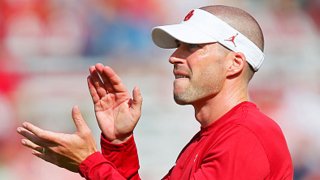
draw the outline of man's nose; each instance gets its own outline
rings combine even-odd
[[[184,60],[183,56],[179,55],[178,50],[179,52],[178,48],[169,58],[169,62],[172,64],[179,64],[184,63],[185,59]]]

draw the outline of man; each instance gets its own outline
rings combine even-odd
[[[184,148],[177,159],[176,164],[163,179],[277,179],[293,179],[293,170],[290,155],[283,135],[278,125],[272,120],[260,112],[256,106],[249,101],[248,84],[254,74],[260,67],[264,58],[263,50],[264,46],[263,34],[258,24],[252,16],[238,8],[223,6],[209,6],[190,11],[181,24],[155,27],[152,32],[153,41],[161,48],[177,48],[168,61],[174,65],[173,73],[175,77],[173,90],[175,102],[182,105],[189,104],[194,107],[196,120],[200,123],[201,129]],[[139,164],[136,147],[134,142],[133,131],[141,115],[142,97],[138,88],[134,87],[132,99],[116,73],[109,67],[98,64],[91,67],[88,79],[89,90],[93,100],[97,121],[102,132],[101,137],[102,153],[98,152],[89,128],[85,123],[77,107],[73,107],[72,116],[78,132],[71,134],[61,134],[43,130],[29,123],[23,123],[23,127],[18,128],[18,132],[27,138],[22,140],[23,145],[33,149],[35,155],[47,161],[75,172],[78,172],[87,179],[140,179],[138,172]]]

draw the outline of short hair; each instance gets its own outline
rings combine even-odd
[[[253,16],[250,15],[250,14],[243,10],[239,8],[221,5],[215,5],[211,6],[206,6],[199,9],[201,9],[213,14],[234,28],[240,32],[253,42],[257,47],[261,49],[261,51],[264,51],[264,37],[260,26]]]

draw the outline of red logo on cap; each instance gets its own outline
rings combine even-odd
[[[237,37],[238,33],[235,35],[234,35],[227,39],[225,39],[225,41],[229,41],[233,43],[235,47],[237,47],[235,43],[235,38]]]
[[[194,14],[194,10],[191,11],[185,16],[184,21],[188,21],[193,15]]]

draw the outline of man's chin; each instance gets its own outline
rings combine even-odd
[[[174,99],[177,104],[182,105],[189,105],[190,103],[190,102],[178,96],[174,95]]]

